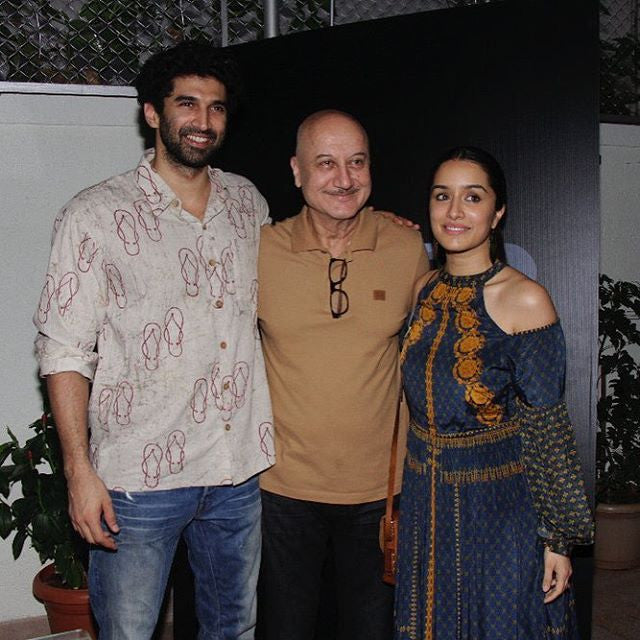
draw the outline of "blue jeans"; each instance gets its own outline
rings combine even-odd
[[[339,640],[390,640],[393,636],[393,588],[382,582],[383,558],[378,541],[379,523],[385,509],[385,500],[351,505],[320,503],[293,499],[262,490],[263,510],[263,557],[261,571],[259,597],[260,639],[265,640],[311,640],[326,633],[324,628],[322,596],[327,562],[332,581],[328,590],[334,596],[337,609],[336,632],[331,635]]]
[[[115,552],[96,547],[90,551],[89,586],[91,605],[100,629],[100,640],[147,640],[152,635],[159,613],[178,540],[183,534],[187,545],[189,560],[195,579],[196,614],[199,622],[198,640],[253,640],[256,620],[256,589],[260,558],[260,496],[257,477],[237,486],[199,487],[134,493],[110,492],[120,530],[116,537],[118,548]]]

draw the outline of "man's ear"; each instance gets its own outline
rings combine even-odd
[[[300,174],[297,158],[295,155],[290,158],[290,165],[293,173],[295,186],[299,188],[301,187]]]
[[[159,115],[152,104],[146,101],[143,106],[143,111],[146,123],[152,128],[155,129],[159,128]]]

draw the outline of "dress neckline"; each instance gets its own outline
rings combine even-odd
[[[477,274],[465,275],[453,275],[442,269],[440,275],[440,279],[446,284],[457,287],[476,285],[483,285],[506,266],[501,261],[497,260],[485,271]]]

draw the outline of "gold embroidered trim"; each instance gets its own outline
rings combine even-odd
[[[436,462],[434,467],[439,471],[441,483],[456,485],[495,481],[510,477],[524,472],[525,468],[521,461],[513,461],[502,465],[480,468],[476,468],[456,470],[443,470],[440,464]],[[424,462],[419,461],[412,454],[407,454],[407,466],[413,471],[421,475],[426,475],[433,466],[431,458]]]
[[[427,575],[425,629],[425,640],[433,640],[434,627],[435,577],[436,513],[436,461],[438,453],[437,447],[432,447],[431,454],[430,519],[430,543]],[[425,369],[425,387],[426,411],[429,428],[429,432],[432,436],[436,436],[435,415],[435,409],[433,395],[433,368],[435,357],[444,336],[449,320],[449,304],[447,300],[442,306],[442,317],[427,358]],[[446,285],[441,282],[436,285],[428,299],[434,299],[447,289]]]
[[[456,485],[495,481],[523,473],[524,467],[522,463],[518,461],[513,461],[499,466],[469,469],[456,471],[441,471],[441,478],[443,483]]]
[[[434,320],[436,316],[435,311],[431,303],[431,297],[429,296],[422,301],[416,318],[411,325],[402,346],[400,357],[400,363],[404,362],[408,349],[414,344],[418,342],[421,338],[425,327],[431,324]]]
[[[504,440],[512,436],[519,431],[520,427],[519,421],[513,420],[501,424],[493,428],[470,430],[462,433],[440,434],[434,434],[422,428],[413,421],[409,424],[412,431],[417,437],[439,449],[458,448],[465,448],[492,443],[496,443]]]
[[[455,538],[455,557],[456,579],[456,640],[460,640],[462,632],[462,565],[461,554],[461,518],[460,495],[459,485],[454,487],[454,498]]]
[[[407,453],[406,462],[407,466],[413,471],[421,475],[425,475],[432,465],[432,462],[430,458],[425,462],[418,461],[411,453]],[[437,461],[434,465],[438,466]]]

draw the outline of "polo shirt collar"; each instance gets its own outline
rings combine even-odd
[[[291,247],[293,252],[298,252],[318,250],[325,251],[320,239],[313,225],[308,207],[305,205],[292,224]],[[352,236],[349,248],[350,252],[362,250],[375,250],[377,242],[378,228],[376,217],[373,213],[373,207],[366,207],[358,213],[355,229]]]

